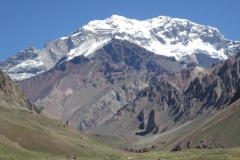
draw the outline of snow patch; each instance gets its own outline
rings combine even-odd
[[[91,55],[93,52],[107,44],[107,43],[111,41],[111,39],[110,38],[102,39],[94,39],[96,38],[89,40],[84,43],[83,43],[77,47],[69,51],[71,52],[67,53],[68,59],[66,60],[70,60],[77,56],[82,55],[86,56],[86,57]]]

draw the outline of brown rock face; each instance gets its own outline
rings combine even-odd
[[[155,53],[146,50],[139,46],[135,44],[130,43],[127,41],[120,41],[116,39],[112,39],[111,43],[98,50],[95,54],[96,59],[103,59],[109,61],[111,61],[119,65],[120,64],[125,65],[132,68],[136,70],[141,70],[146,69],[153,72],[158,75],[164,74],[169,75],[174,71],[179,70],[179,69],[175,67],[181,67],[181,64],[177,63],[174,57],[169,57],[153,54]]]
[[[147,135],[147,134],[155,131],[156,133],[157,127],[155,121],[155,114],[154,110],[151,110],[151,111],[148,117],[148,121],[146,126],[146,130],[142,132],[137,132],[136,135],[141,135],[142,136]]]
[[[146,123],[145,130],[146,131],[136,132],[136,134],[148,132],[148,134],[153,133],[161,133],[172,129],[196,118],[201,115],[210,116],[213,112],[217,112],[226,107],[230,102],[240,85],[239,74],[239,60],[237,57],[240,53],[238,53],[224,62],[216,65],[211,73],[205,70],[198,68],[180,71],[180,73],[176,73],[171,77],[163,79],[156,83],[142,90],[135,101],[121,109],[121,116],[117,115],[111,119],[108,120],[107,123],[99,127],[107,128],[109,126],[116,124],[113,128],[117,128],[114,132],[115,134],[120,133],[130,133],[139,129],[139,125],[143,130],[142,123]],[[154,110],[154,114],[150,113]],[[195,72],[198,69],[200,72]],[[148,123],[150,119],[151,123]]]
[[[163,56],[159,56],[143,48],[129,42],[113,39],[111,42],[95,52],[95,57],[91,60],[83,56],[76,57],[70,61],[64,63],[64,58],[59,61],[56,66],[47,72],[23,81],[19,82],[19,84],[25,92],[28,97],[41,109],[44,114],[61,120],[83,131],[88,131],[102,123],[103,123],[117,113],[117,111],[136,99],[140,91],[152,84],[157,83],[157,77],[168,76],[174,71],[180,71],[183,65],[175,61],[175,59]]]
[[[178,141],[176,141],[175,145],[174,143],[175,147],[173,147],[172,151],[176,151],[185,149],[190,148],[202,149],[207,148],[207,149],[220,148],[231,148],[238,147],[240,144],[239,136],[240,132],[238,128],[240,127],[240,121],[239,123],[240,115],[240,106],[239,89],[234,95],[231,101],[228,106],[220,111],[209,119],[204,120],[202,124],[192,130],[191,133],[184,136]]]
[[[17,84],[11,80],[9,76],[7,75],[0,69],[0,100],[2,101],[6,101],[11,103],[15,103],[22,107],[25,107],[29,109],[30,110],[35,110],[37,113],[38,111],[34,105],[26,98],[23,92]]]
[[[240,89],[238,89],[237,92],[236,92],[231,100],[230,104],[234,103],[236,101],[240,98]]]

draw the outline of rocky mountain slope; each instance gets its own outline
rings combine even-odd
[[[211,70],[207,71],[205,69],[199,68],[184,70],[179,73],[174,74],[173,77],[166,78],[142,90],[134,102],[130,103],[123,108],[115,115],[104,123],[101,124],[91,130],[92,133],[103,134],[115,134],[119,135],[123,134],[147,136],[153,136],[154,134],[167,132],[197,118],[206,116],[209,117],[218,112],[229,104],[234,96],[240,85],[239,76],[239,58],[240,52],[239,52],[224,62],[216,64]]]
[[[134,101],[141,90],[149,86],[149,85],[157,82],[157,78],[171,75],[173,72],[181,70],[183,65],[175,60],[174,58],[157,55],[135,44],[113,38],[110,43],[95,52],[95,58],[90,60],[82,55],[74,58],[69,61],[64,61],[60,62],[50,70],[37,76],[24,80],[18,83],[24,91],[27,96],[38,106],[42,113],[60,120],[70,125],[83,131],[87,131],[104,122],[116,114],[118,110],[122,108],[129,103]]]
[[[60,122],[43,116],[39,114],[31,114],[31,112],[18,106],[0,102],[0,128],[1,126],[0,135],[0,158],[5,160],[12,159],[22,160],[31,159],[41,160],[50,159],[60,159],[64,160],[75,159],[132,159],[136,160],[155,159],[174,159],[179,158],[195,159],[203,156],[209,159],[213,159],[217,157],[222,159],[226,158],[226,155],[235,159],[239,158],[240,149],[238,148],[225,149],[197,150],[192,150],[192,149],[179,152],[166,152],[154,151],[143,153],[145,154],[123,152],[117,149],[113,146],[102,142],[95,138],[70,127]]]
[[[63,58],[69,60],[76,56],[83,55],[90,58],[94,56],[94,52],[98,49],[109,43],[114,38],[126,40],[141,46],[148,50],[160,55],[171,56],[175,57],[175,59],[184,63],[191,61],[203,67],[209,67],[214,63],[226,59],[240,49],[240,42],[225,39],[217,29],[212,27],[200,25],[187,20],[174,18],[163,16],[142,21],[133,19],[129,19],[121,16],[114,15],[104,20],[98,20],[92,21],[68,35],[46,43],[43,49],[37,50],[32,46],[24,50],[4,61],[0,63],[0,67],[7,73],[10,75],[13,80],[17,81],[25,79],[46,71],[50,69]]]
[[[35,105],[32,104],[28,98],[26,98],[23,92],[19,86],[11,80],[11,78],[0,69],[0,98],[1,102],[5,102],[19,105],[19,106],[27,108],[30,110],[34,111],[39,112]]]
[[[201,149],[206,148],[210,149],[215,148],[229,148],[238,147],[240,144],[239,133],[240,135],[239,125],[240,125],[239,121],[240,117],[240,99],[235,97],[239,97],[239,89],[235,94],[231,104],[226,108],[224,109],[219,113],[215,115],[210,118],[204,123],[203,123],[198,127],[191,131],[189,135],[187,136],[183,136],[181,139],[174,143],[172,142],[169,144],[173,143],[171,146],[175,145],[172,150],[175,151],[192,148],[196,148]]]
[[[40,114],[32,114],[34,107],[22,94],[22,92],[19,88],[7,75],[0,71],[0,95],[1,93],[0,110],[0,159],[16,159],[20,160],[33,159],[41,159],[39,160],[48,159],[151,159],[158,158],[164,159],[169,158],[174,159],[177,157],[189,157],[189,159],[193,159],[200,155],[204,155],[211,159],[217,156],[221,158],[226,157],[226,153],[233,158],[239,157],[240,150],[237,148],[224,150],[220,152],[214,149],[210,151],[202,150],[197,151],[193,150],[186,151],[179,153],[154,151],[148,154],[129,153],[118,150],[114,146],[102,142],[91,136],[85,134],[63,123],[46,117]]]
[[[186,64],[179,62],[173,57],[167,57],[155,54],[137,45],[124,40],[112,39],[108,44],[95,51],[95,56],[90,59],[82,55],[74,58],[69,61],[65,61],[67,57],[62,58],[55,66],[47,72],[23,81],[19,82],[26,94],[39,108],[42,112],[48,116],[56,118],[80,130],[94,134],[101,135],[111,135],[118,136],[127,135],[135,137],[149,137],[168,132],[183,126],[189,123],[191,124],[204,116],[210,117],[224,108],[230,103],[239,86],[239,58],[240,52],[230,57],[224,62],[215,63],[211,68],[207,69],[199,67],[190,67],[196,65],[190,62]],[[191,66],[188,68],[183,70],[183,66]]]

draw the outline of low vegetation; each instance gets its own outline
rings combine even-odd
[[[36,114],[26,109],[18,107],[16,104],[2,101],[0,103],[0,159],[8,160],[13,159],[21,160],[34,159],[107,159],[172,159],[238,159],[240,156],[240,148],[224,149],[189,149],[177,152],[165,152],[155,151],[144,153],[132,153],[124,152],[109,145],[93,137],[81,132],[58,121],[53,119],[50,119],[41,115]]]

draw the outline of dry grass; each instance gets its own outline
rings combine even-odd
[[[122,152],[118,150],[114,149],[106,144],[90,136],[76,130],[62,123],[52,119],[47,118],[41,115],[37,115],[25,110],[19,108],[13,104],[1,103],[0,108],[0,142],[0,154],[2,159],[32,159],[41,158],[39,159],[51,158],[51,157],[56,159],[60,158],[75,157],[79,159],[106,159],[119,158],[122,156]]]
[[[163,152],[155,151],[142,154],[129,153],[118,150],[108,145],[93,137],[76,130],[58,121],[47,118],[41,115],[37,115],[27,110],[19,108],[17,105],[4,102],[0,102],[0,159],[9,160],[15,159],[19,160],[36,159],[59,159],[57,160],[66,159],[142,159],[213,159],[239,159],[240,155],[240,148],[224,149],[200,150],[186,150],[179,152]]]

